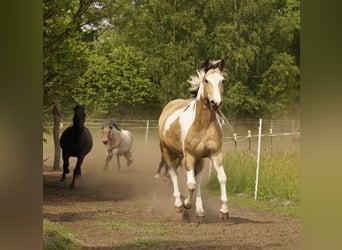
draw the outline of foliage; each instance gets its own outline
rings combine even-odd
[[[76,244],[74,239],[75,237],[70,231],[70,230],[61,225],[57,223],[52,222],[46,219],[43,219],[43,249],[48,250],[60,249],[64,249],[77,250],[82,248],[77,244]]]
[[[274,119],[291,115],[288,110],[293,109],[298,119],[299,111],[299,37],[300,23],[299,0],[221,0],[209,1],[199,0],[195,2],[183,0],[163,1],[127,1],[121,0],[113,1],[105,0],[95,1],[79,0],[54,2],[46,0],[43,2],[44,12],[43,28],[44,36],[44,108],[48,108],[55,99],[59,99],[63,110],[69,110],[77,102],[84,102],[95,117],[115,113],[130,115],[132,110],[138,113],[148,110],[153,113],[159,113],[164,104],[175,98],[185,98],[189,97],[187,80],[204,59],[226,59],[228,66],[228,80],[225,88],[223,111],[236,118],[254,118],[265,117]]]
[[[266,201],[276,198],[286,200],[290,200],[295,203],[299,203],[300,164],[298,154],[267,154],[261,156],[259,174],[258,195],[258,199]],[[226,156],[224,165],[227,176],[227,191],[231,194],[245,193],[252,196],[254,195],[256,168],[256,157],[248,152],[235,152]],[[215,175],[212,175],[208,184],[211,189],[216,190],[220,189]]]
[[[149,77],[149,65],[147,60],[141,52],[131,47],[115,43],[111,36],[106,36],[94,44],[96,48],[89,58],[89,68],[79,80],[79,84],[73,90],[71,95],[78,103],[84,103],[87,107],[88,112],[98,115],[108,115],[120,113],[124,113],[128,110],[132,109],[141,110],[148,107],[153,107],[153,104],[157,102],[156,90]]]

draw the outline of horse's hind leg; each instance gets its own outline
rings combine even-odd
[[[158,169],[154,177],[155,179],[159,179],[160,178],[160,174],[161,170],[165,164],[165,161],[163,157],[161,157],[161,161],[160,161]],[[166,171],[168,170],[165,170],[165,174],[166,176]]]
[[[77,160],[75,169],[74,169],[72,182],[70,186],[70,188],[74,188],[75,184],[75,179],[76,177],[81,175],[81,166],[83,162],[85,156],[83,155],[79,157],[78,156]]]
[[[131,151],[126,151],[128,152],[124,153],[124,155],[127,161],[127,166],[130,166],[133,162],[132,158],[132,154]]]
[[[69,172],[69,156],[64,153],[62,153],[63,163],[63,174],[62,172],[61,182],[63,182],[66,177],[66,174],[70,173]]]

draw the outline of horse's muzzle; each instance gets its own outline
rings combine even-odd
[[[211,100],[210,103],[210,108],[216,110],[221,106],[222,102],[221,100],[219,103],[214,101],[215,100]]]

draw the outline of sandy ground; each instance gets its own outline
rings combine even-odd
[[[144,135],[135,133],[133,153],[133,166],[127,168],[125,158],[121,157],[122,170],[118,171],[115,158],[110,164],[107,172],[103,171],[105,156],[105,150],[101,142],[101,133],[97,130],[92,131],[94,142],[94,146],[82,165],[82,178],[76,180],[76,188],[71,190],[69,186],[75,159],[71,160],[70,168],[71,172],[64,183],[60,183],[61,171],[52,171],[53,147],[52,139],[48,137],[48,143],[44,144],[43,199],[43,217],[55,222],[58,222],[71,229],[76,234],[75,239],[85,249],[300,249],[300,228],[299,219],[280,216],[275,214],[234,207],[229,204],[230,218],[226,221],[222,221],[217,217],[220,206],[219,197],[211,197],[204,188],[202,197],[204,203],[205,217],[200,219],[195,216],[192,209],[187,210],[183,213],[176,213],[173,208],[172,185],[168,179],[162,179],[155,181],[153,177],[159,163],[160,157],[158,142],[155,135],[151,135],[146,146]],[[180,169],[179,173],[182,193],[186,195],[184,171]],[[202,187],[208,177],[208,167],[203,171]]]

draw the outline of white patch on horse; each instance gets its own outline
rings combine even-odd
[[[184,108],[177,110],[169,116],[165,123],[163,134],[164,132],[164,136],[167,130],[168,131],[172,123],[177,119],[178,119],[179,115],[183,112]]]
[[[187,106],[187,108],[184,113],[183,112],[180,116],[179,124],[180,122],[181,132],[181,137],[182,143],[183,153],[184,155],[184,143],[187,136],[189,130],[195,119],[195,109],[196,103],[197,102],[193,101]]]
[[[187,136],[187,134],[195,118],[195,108],[196,102],[192,101],[184,108],[177,110],[168,117],[165,123],[164,129],[163,133],[165,134],[170,128],[171,124],[177,120],[179,117],[179,123],[181,130],[181,137],[183,149],[184,151],[184,142]]]

